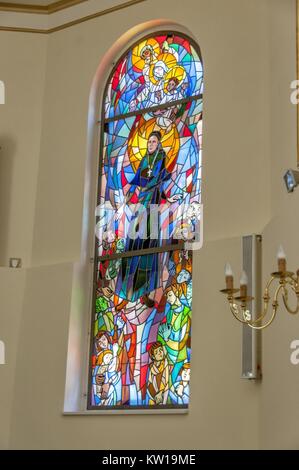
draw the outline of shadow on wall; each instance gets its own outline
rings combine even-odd
[[[0,266],[8,266],[7,251],[9,232],[9,225],[12,189],[12,177],[13,173],[14,157],[16,150],[16,142],[14,138],[8,135],[0,135],[0,218],[1,222],[0,227]]]

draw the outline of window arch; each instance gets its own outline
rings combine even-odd
[[[88,409],[188,408],[189,401],[190,361],[191,355],[192,265],[192,244],[197,241],[199,221],[201,217],[201,154],[202,120],[203,68],[199,49],[192,39],[181,33],[167,31],[152,34],[138,41],[117,62],[106,84],[102,108],[94,282]]]

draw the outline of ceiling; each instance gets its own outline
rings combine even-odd
[[[27,13],[38,13],[49,14],[83,3],[88,1],[86,0],[9,0],[5,1],[0,0],[0,11],[20,12]]]
[[[100,16],[147,1],[148,0],[95,0],[93,1],[85,0],[0,0],[0,31],[13,31],[33,33],[45,33],[49,34],[85,21]]]
[[[37,5],[47,6],[49,5],[57,2],[57,0],[10,0],[8,1],[1,1],[0,3],[3,4],[17,4],[28,5],[28,4],[36,6]]]

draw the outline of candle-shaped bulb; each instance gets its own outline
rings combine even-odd
[[[248,278],[247,274],[245,270],[244,271],[243,269],[242,274],[240,278],[240,283],[241,287],[242,285],[247,286],[248,284]]]
[[[225,266],[225,271],[226,289],[229,290],[233,290],[233,272],[231,267],[229,263],[226,263]]]
[[[233,272],[230,264],[227,262],[225,265],[225,274],[226,278],[228,276],[233,276]]]
[[[240,297],[246,298],[247,296],[247,292],[248,278],[247,274],[243,269],[240,279]]]
[[[280,245],[277,253],[277,257],[278,261],[280,259],[286,259],[286,255],[282,246],[283,245]]]
[[[278,271],[281,272],[285,272],[286,270],[286,256],[283,248],[282,245],[280,245],[277,253],[278,267]]]

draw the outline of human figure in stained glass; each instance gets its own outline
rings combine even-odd
[[[95,400],[98,405],[105,406],[109,406],[119,404],[118,395],[120,399],[121,387],[121,377],[118,365],[118,359],[116,354],[110,349],[105,350],[101,351],[97,359],[97,363],[98,369],[97,373],[95,377]]]
[[[158,131],[153,131],[149,136],[147,146],[147,151],[145,155],[142,159],[135,175],[130,183],[130,188],[126,196],[125,204],[122,209],[129,209],[128,220],[129,218],[128,230],[126,236],[126,242],[125,251],[133,251],[148,248],[154,248],[158,246],[159,240],[157,236],[159,233],[159,227],[156,227],[156,236],[152,236],[150,223],[151,209],[152,205],[160,206],[162,201],[171,203],[175,202],[181,198],[181,194],[176,194],[172,196],[168,196],[164,190],[166,183],[170,180],[171,176],[166,167],[166,155],[161,144],[161,133]],[[152,254],[140,256],[134,256],[130,258],[122,258],[122,265],[116,286],[116,291],[121,298],[129,301],[135,301],[141,298],[144,303],[149,307],[153,307],[154,303],[149,297],[149,293],[155,290],[159,284],[158,253],[152,253]]]
[[[183,293],[181,299],[182,303],[184,303],[191,308],[192,306],[192,277],[190,272],[185,269],[182,269],[177,276],[176,282],[177,280],[177,282],[182,288]]]
[[[92,382],[93,386],[94,400],[97,404],[103,405],[108,396],[109,386],[113,383],[113,390],[110,388],[109,402],[113,401],[115,405],[121,403],[121,379],[119,354],[119,350],[122,346],[122,333],[118,339],[115,332],[113,339],[107,331],[99,331],[95,340],[95,354],[92,359],[93,371],[93,377]],[[109,355],[104,357],[103,352],[107,355],[109,350],[111,354],[111,358]]]
[[[140,56],[144,61],[142,72],[144,80],[144,87],[135,98],[131,100],[129,110],[134,111],[140,104],[144,109],[152,106],[156,106],[161,103],[165,94],[165,79],[168,73],[172,71],[173,68],[177,66],[178,56],[177,51],[166,41],[164,41],[159,54],[155,54],[154,50],[150,45],[146,45],[141,51]]]
[[[149,353],[150,357],[153,361],[149,367],[149,371],[147,383],[147,389],[149,401],[149,404],[154,405],[165,405],[167,401],[169,389],[169,365],[163,346],[160,342],[155,342],[151,347]]]
[[[190,391],[190,363],[186,362],[182,367],[180,374],[181,378],[174,383],[171,387],[169,393],[170,398],[173,404],[188,405],[189,401]]]
[[[191,325],[191,308],[181,301],[182,291],[179,285],[171,285],[165,290],[166,300],[170,307],[166,316],[166,322],[161,324],[159,328],[159,335],[165,346],[168,357],[172,365],[172,370],[171,374],[172,384],[176,381],[181,368],[186,360],[189,360],[188,341]]]

